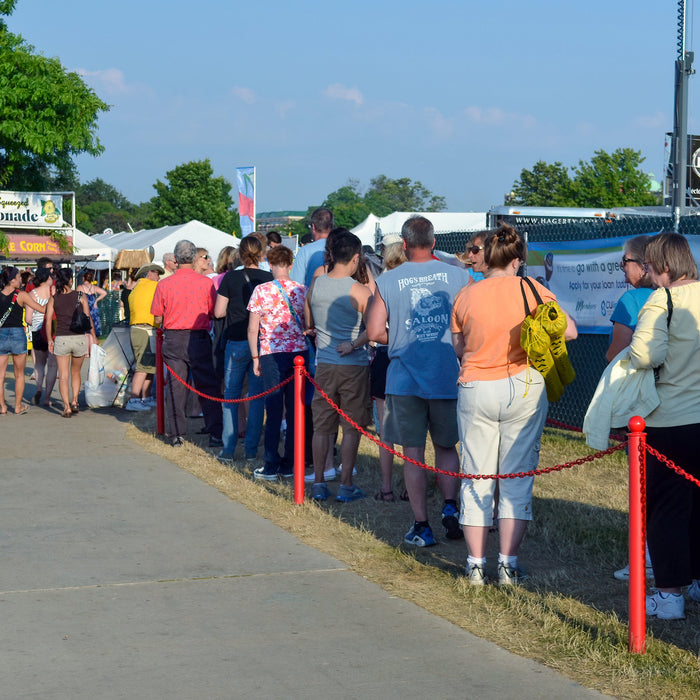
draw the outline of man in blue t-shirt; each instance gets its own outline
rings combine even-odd
[[[407,457],[423,463],[425,456],[425,441],[429,430],[433,441],[438,469],[456,473],[460,467],[455,446],[459,439],[456,416],[457,390],[459,364],[451,343],[450,319],[453,302],[458,291],[472,280],[464,269],[436,260],[432,253],[435,243],[433,224],[423,216],[413,216],[404,223],[401,233],[408,262],[380,276],[368,316],[367,329],[370,340],[388,345],[388,353],[391,360],[387,374],[384,434],[387,442],[401,444]],[[427,476],[423,469],[409,462],[404,462],[405,482],[415,521],[403,541],[422,547],[436,544],[427,516]],[[441,518],[449,539],[462,538],[456,501],[459,484],[459,478],[438,474],[438,484],[445,502]]]
[[[334,226],[334,219],[331,210],[323,207],[315,210],[311,216],[311,230],[314,242],[301,247],[297,253],[290,274],[291,279],[310,288],[314,272],[324,264],[324,255],[327,237]]]

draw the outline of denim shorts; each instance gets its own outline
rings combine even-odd
[[[0,355],[17,355],[26,354],[27,350],[27,338],[24,328],[11,327],[9,328],[0,328]]]

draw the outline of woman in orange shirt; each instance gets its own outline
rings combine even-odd
[[[520,330],[525,314],[521,279],[517,273],[527,257],[524,238],[511,227],[503,225],[488,235],[484,243],[484,253],[489,272],[483,281],[463,287],[455,299],[451,323],[453,345],[461,363],[458,394],[458,421],[460,436],[462,473],[505,474],[532,470],[538,465],[540,439],[546,418],[548,405],[544,380],[534,367],[529,366],[525,352],[520,345]],[[525,576],[517,564],[517,554],[531,515],[533,477],[499,480],[499,552],[498,585],[519,583]],[[496,483],[494,479],[464,479],[462,483],[460,520],[469,552],[466,574],[471,584],[478,585],[485,583],[484,567],[487,535],[493,520],[493,500]],[[556,299],[550,290],[532,280],[544,302]],[[575,325],[567,314],[566,340],[577,336]],[[527,296],[530,312],[535,310],[537,303],[528,289]]]

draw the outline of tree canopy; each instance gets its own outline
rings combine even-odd
[[[629,148],[620,148],[610,154],[603,150],[597,150],[589,162],[579,161],[578,166],[571,168],[571,174],[561,162],[550,164],[540,160],[529,170],[523,168],[519,179],[514,182],[509,203],[526,206],[604,207],[609,208],[628,206],[645,206],[658,204],[657,196],[650,192],[649,177],[640,167],[644,159],[639,151]]]
[[[153,210],[146,222],[147,226],[156,227],[180,224],[195,219],[226,232],[240,231],[237,213],[231,194],[231,184],[221,176],[215,178],[209,158],[201,161],[193,161],[177,166],[165,174],[167,182],[157,181],[153,186],[157,193],[151,200]]]
[[[370,185],[364,193],[358,180],[350,179],[345,185],[326,196],[321,206],[330,208],[333,212],[336,225],[350,229],[360,223],[371,213],[379,217],[386,216],[396,211],[440,211],[446,209],[445,197],[432,194],[420,181],[413,181],[409,178],[392,179],[383,174],[370,179]],[[307,219],[316,207],[308,207]]]
[[[77,73],[66,71],[57,58],[47,58],[39,54],[19,36],[9,32],[5,21],[0,18],[0,140],[0,187],[21,190],[38,190],[69,187],[77,180],[73,157],[79,153],[99,154],[104,150],[97,137],[97,121],[99,114],[110,109],[83,81]],[[10,15],[17,0],[2,0],[0,4],[0,15]]]

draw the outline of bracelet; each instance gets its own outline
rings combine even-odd
[[[252,359],[259,359],[259,356],[251,356]]]

